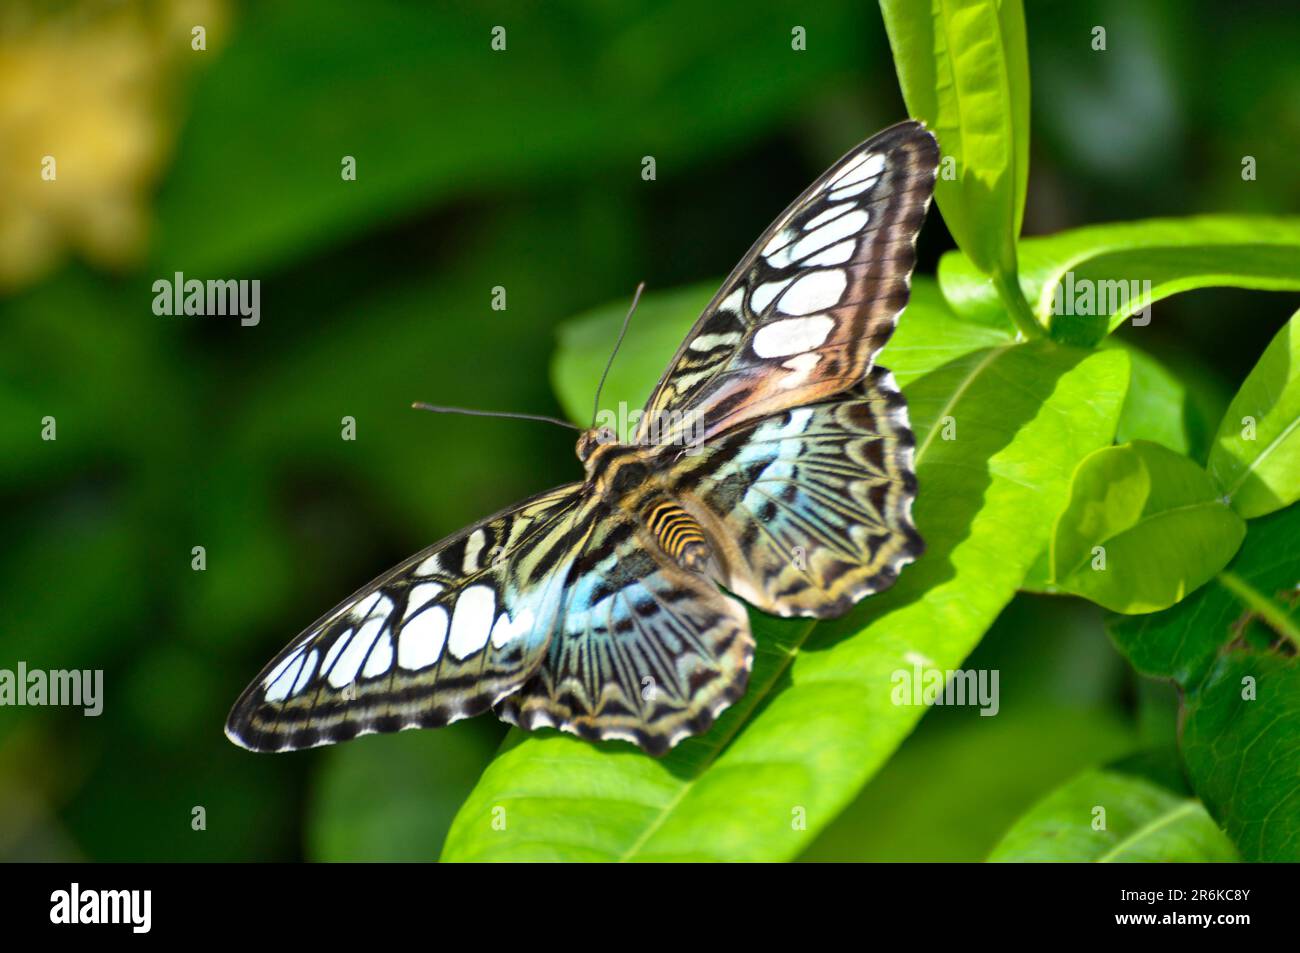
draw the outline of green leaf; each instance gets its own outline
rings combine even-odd
[[[1128,352],[1132,367],[1132,378],[1116,435],[1117,442],[1124,443],[1137,440],[1145,440],[1161,444],[1171,450],[1194,459],[1202,459],[1210,441],[1214,418],[1207,421],[1203,396],[1164,363],[1126,339],[1110,338],[1105,344],[1122,347]]]
[[[1124,443],[1136,440],[1150,440],[1198,460],[1203,460],[1208,449],[1215,421],[1221,419],[1228,395],[1220,396],[1216,387],[1200,373],[1186,381],[1163,363],[1130,342],[1120,338],[1108,338],[1104,346],[1121,348],[1128,353],[1132,370],[1128,393],[1122,409],[1116,435],[1117,442]],[[1022,591],[1056,594],[1062,590],[1052,581],[1049,546],[1042,553],[1022,584]],[[986,329],[985,325],[972,323],[971,327]]]
[[[455,820],[443,855],[449,859],[783,859],[793,857],[841,810],[910,731],[924,707],[893,703],[894,673],[918,663],[938,670],[956,669],[1010,598],[1044,540],[1051,517],[1063,505],[1075,462],[1111,439],[1128,378],[1127,360],[1120,352],[1090,353],[1042,342],[974,351],[913,381],[906,390],[918,439],[917,468],[921,489],[914,512],[929,551],[890,589],[837,622],[789,621],[751,613],[758,649],[749,689],[707,735],[689,740],[659,761],[619,744],[595,745],[552,733],[512,734]],[[956,421],[956,440],[939,436],[944,423]],[[653,381],[646,377],[633,389],[643,394]]]
[[[992,861],[1143,862],[1230,862],[1238,859],[1232,844],[1198,800],[1174,793],[1146,779],[1113,770],[1097,770],[1083,774],[1058,789],[1025,814],[1004,837],[988,858]],[[1104,809],[1104,829],[1093,829],[1098,808]]]
[[[1069,503],[1057,522],[1051,550],[1052,579],[1060,587],[1120,613],[1145,613],[1167,608],[1208,581],[1234,556],[1245,534],[1245,523],[1225,504],[1215,480],[1190,460],[1155,443],[1141,441],[1097,451],[1082,462],[1075,474]]]
[[[1300,711],[1300,667],[1295,660],[1293,642],[1290,656],[1236,649],[1218,659],[1207,681],[1186,701],[1181,748],[1194,786],[1214,815],[1219,818],[1248,861],[1300,862]]]
[[[1028,308],[1015,292],[1017,250],[1026,194],[1029,159],[1029,73],[1023,8],[1020,0],[932,0],[928,8],[915,0],[881,0],[881,7],[904,99],[911,114],[927,123],[939,139],[943,157],[934,195],[954,240],[981,273],[994,276],[992,286],[1003,292],[1014,319],[1028,318]],[[1020,327],[1029,336],[1039,333],[1035,327]]]
[[[1280,637],[1300,649],[1300,603],[1294,593],[1300,581],[1300,552],[1295,545],[1300,536],[1300,505],[1252,522],[1244,543],[1232,562],[1215,576],[1212,582],[1183,602],[1163,612],[1139,617],[1111,617],[1107,626],[1118,647],[1138,671],[1151,677],[1170,678],[1185,688],[1193,688],[1205,678],[1215,657],[1229,644],[1258,632],[1265,637],[1251,639],[1256,645],[1268,645]]]
[[[983,327],[963,320],[955,315],[945,302],[933,278],[917,276],[913,280],[910,302],[896,330],[878,358],[878,363],[890,369],[899,385],[905,388],[913,381],[947,364],[973,352],[1011,343],[1013,336],[1007,327]]]
[[[1271,342],[1224,413],[1209,459],[1209,470],[1222,483],[1234,509],[1246,519],[1264,515],[1300,499],[1300,312],[1296,314]]]
[[[1091,346],[1151,303],[1176,293],[1202,287],[1235,287],[1266,290],[1300,290],[1300,217],[1203,216],[1177,219],[1160,219],[1089,226],[1019,243],[1019,281],[1037,322],[1049,327],[1053,338],[1066,343]],[[978,323],[995,324],[1003,320],[1000,299],[978,262],[954,250],[941,259],[938,277],[945,296],[956,312]]]
[[[999,712],[997,717],[983,718],[975,710],[937,736],[926,736],[934,711],[866,787],[859,798],[821,833],[799,860],[822,862],[970,862],[982,860],[1010,824],[1044,794],[1093,763],[1122,755],[1133,743],[1132,729],[1115,715],[1102,710],[1043,704]],[[1010,684],[1004,670],[1002,684]]]
[[[1300,506],[1294,506],[1251,522],[1245,543],[1231,564],[1196,594],[1165,612],[1137,618],[1115,617],[1108,624],[1112,638],[1138,671],[1150,676],[1175,679],[1184,694],[1181,746],[1191,784],[1248,860],[1300,860],[1300,785],[1300,666],[1294,656],[1300,645]],[[1253,680],[1254,700],[1242,698],[1247,676]]]

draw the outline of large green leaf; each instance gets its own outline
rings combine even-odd
[[[783,859],[797,855],[815,832],[831,820],[909,732],[924,708],[893,704],[894,673],[917,664],[940,670],[956,669],[1015,591],[1065,498],[1076,461],[1111,439],[1128,378],[1127,359],[1119,352],[1091,353],[1040,343],[973,351],[913,381],[906,389],[918,438],[917,467],[921,489],[914,512],[929,551],[887,594],[870,599],[837,623],[780,620],[752,613],[758,648],[749,690],[706,736],[687,741],[660,761],[618,744],[595,745],[547,732],[527,736],[515,731],[458,815],[443,851],[447,859]],[[660,355],[637,381],[622,384],[643,395],[660,365]],[[939,434],[955,424],[956,440]]]
[[[1045,704],[999,712],[997,717],[985,718],[970,710],[945,732],[926,735],[933,712],[866,787],[854,803],[826,828],[799,860],[806,861],[860,862],[981,861],[1011,823],[1047,792],[1090,765],[1124,754],[1134,744],[1132,727],[1107,710]],[[1011,684],[1004,670],[1001,683]]]
[[[1245,522],[1223,502],[1221,489],[1210,475],[1187,458],[1153,442],[1138,441],[1121,446],[1104,448],[1083,460],[1074,476],[1070,502],[1057,521],[1051,549],[1051,576],[1056,585],[1121,613],[1145,613],[1167,608],[1206,582],[1230,561],[1245,534]]]
[[[1190,777],[1200,797],[1221,821],[1247,860],[1300,862],[1300,668],[1294,656],[1297,646],[1293,641],[1287,654],[1235,649],[1218,658],[1207,680],[1186,700],[1182,746]]]
[[[1169,610],[1150,616],[1112,618],[1110,628],[1113,640],[1138,670],[1149,676],[1174,679],[1183,690],[1181,746],[1192,786],[1249,860],[1300,860],[1300,710],[1300,669],[1295,654],[1300,645],[1300,505],[1294,506],[1251,522],[1245,543],[1231,564],[1200,591]],[[1248,686],[1255,697],[1242,697]]]
[[[1091,226],[1022,241],[1019,246],[1019,273],[1022,292],[1032,305],[1035,320],[1050,330],[1053,338],[1067,343],[1093,345],[1147,305],[1176,293],[1197,288],[1222,286],[1272,290],[1300,290],[1300,217],[1203,216],[1177,219],[1158,219]],[[1004,323],[1004,307],[978,262],[955,250],[941,258],[938,280],[949,303],[960,315],[983,324]],[[1060,306],[1055,305],[1059,286]]]
[[[1209,459],[1209,469],[1220,481],[1235,511],[1248,518],[1267,514],[1300,499],[1300,312],[1296,314],[1272,341],[1224,413]]]
[[[1208,382],[1188,379],[1169,365],[1126,340],[1116,337],[1107,339],[1106,344],[1123,347],[1129,354],[1132,367],[1132,378],[1116,436],[1117,442],[1124,443],[1136,440],[1149,440],[1196,460],[1204,460],[1217,422],[1222,417],[1223,403],[1216,403]]]
[[[1113,770],[1097,770],[1083,774],[1058,789],[1025,814],[1006,834],[988,858],[993,861],[1188,862],[1224,862],[1238,859],[1232,844],[1197,799],[1174,793],[1144,778]]]
[[[981,273],[993,276],[993,285],[1006,295],[1014,318],[1028,317],[1028,310],[1016,290],[1017,250],[1026,194],[1029,159],[1029,74],[1023,9],[1020,0],[933,0],[927,5],[916,0],[880,0],[903,96],[911,114],[925,121],[937,135],[943,156],[934,195],[954,240]]]

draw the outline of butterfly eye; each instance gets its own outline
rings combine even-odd
[[[610,444],[616,442],[617,437],[612,428],[606,426],[601,428],[598,432],[597,436],[597,440],[601,445]]]

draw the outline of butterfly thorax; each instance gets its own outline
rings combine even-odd
[[[655,540],[669,558],[688,569],[703,570],[713,554],[703,528],[669,492],[667,483],[662,476],[662,465],[656,448],[620,444],[611,440],[609,434],[592,430],[584,433],[578,444],[578,454],[587,470],[587,484],[606,504],[627,514]]]

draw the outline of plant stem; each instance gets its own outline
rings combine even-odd
[[[1022,337],[1028,340],[1044,337],[1046,332],[1036,319],[1020,288],[1017,276],[998,269],[991,275],[995,289]]]

